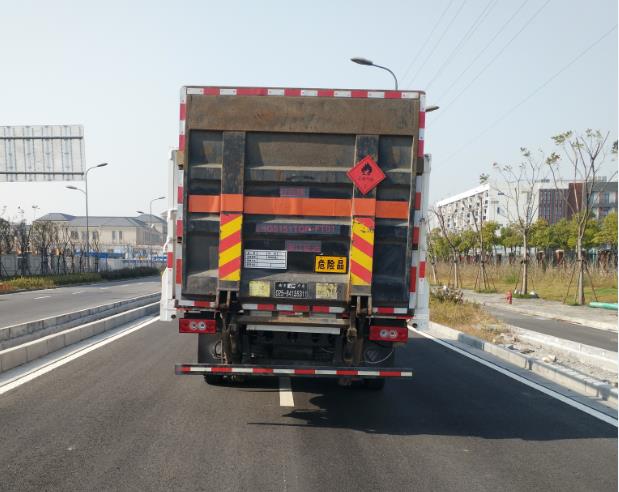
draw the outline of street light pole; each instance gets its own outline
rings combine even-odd
[[[81,191],[85,195],[86,221],[86,255],[88,263],[88,268],[90,271],[89,247],[90,243],[89,228],[89,221],[88,198],[88,172],[96,168],[104,167],[108,165],[108,163],[101,163],[94,166],[89,167],[84,173],[85,185],[85,191],[81,189],[74,186],[65,186],[69,189]]]
[[[362,65],[371,66],[382,69],[389,72],[392,76],[394,80],[395,86],[395,90],[398,91],[398,83],[397,78],[393,71],[386,67],[378,65],[367,59],[359,57],[350,58],[352,62]]]

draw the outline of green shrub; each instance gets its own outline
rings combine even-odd
[[[138,277],[158,275],[160,272],[158,268],[152,267],[137,267],[135,268],[122,268],[124,269],[105,271],[100,273],[101,277],[106,280],[115,280],[129,278],[134,278]]]

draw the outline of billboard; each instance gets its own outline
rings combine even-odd
[[[82,125],[47,125],[45,126],[0,126],[0,182],[31,181],[59,181],[82,180],[85,162],[83,129]]]

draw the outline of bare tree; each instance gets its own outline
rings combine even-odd
[[[462,283],[459,268],[459,254],[457,246],[449,233],[446,222],[445,211],[440,207],[433,207],[431,211],[436,217],[438,222],[440,231],[451,252],[452,260],[452,264],[450,267],[450,271],[448,275],[448,284],[452,283],[451,281],[453,277],[453,287],[457,289],[462,287]]]
[[[495,170],[501,178],[501,183],[492,185],[499,194],[504,194],[506,201],[506,216],[514,228],[522,238],[523,246],[523,252],[521,262],[521,271],[516,287],[516,291],[522,294],[528,294],[529,273],[528,264],[529,242],[534,222],[536,221],[539,203],[536,196],[536,184],[546,177],[547,169],[544,155],[541,150],[536,157],[527,148],[520,148],[523,159],[517,166],[493,164]]]
[[[486,268],[486,254],[484,240],[484,210],[483,195],[478,195],[478,202],[473,205],[469,205],[469,213],[471,214],[480,252],[479,269],[475,279],[474,290],[490,291],[491,285]],[[486,175],[482,175],[480,180],[483,185],[487,180]]]
[[[41,274],[46,275],[50,273],[49,257],[56,233],[57,227],[53,222],[40,220],[34,222],[31,227],[31,234],[32,250],[39,253],[41,262]]]
[[[30,238],[31,228],[26,223],[25,219],[22,218],[20,221],[13,225],[13,231],[15,238],[15,246],[19,254],[20,262],[18,267],[21,275],[24,276],[30,274],[29,258],[31,245],[31,236]]]
[[[0,217],[0,277],[8,275],[6,269],[2,263],[2,256],[7,255],[13,252],[13,250],[15,239],[13,229],[10,222],[4,218]]]
[[[552,137],[553,141],[559,147],[561,154],[553,152],[546,160],[556,188],[561,180],[561,173],[559,167],[561,162],[566,164],[572,184],[571,189],[564,197],[565,204],[569,213],[575,222],[576,230],[576,250],[577,260],[575,264],[577,271],[577,279],[575,299],[575,304],[582,305],[586,303],[584,287],[586,265],[583,253],[583,239],[588,224],[592,217],[593,202],[592,197],[595,190],[595,184],[600,182],[600,173],[602,168],[610,159],[615,160],[617,153],[617,141],[608,147],[609,131],[604,135],[598,130],[587,129],[583,135],[568,131]],[[569,293],[574,273],[574,270],[565,294],[564,303]],[[608,180],[614,179],[617,175],[616,170]]]

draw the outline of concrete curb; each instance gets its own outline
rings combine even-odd
[[[13,347],[80,325],[134,308],[148,304],[160,298],[160,292],[109,303],[51,317],[0,328],[0,350]]]
[[[12,348],[0,351],[0,373],[34,360],[67,346],[130,322],[147,315],[157,313],[159,309],[159,303],[155,302],[104,318],[37,339]]]
[[[550,381],[584,396],[596,398],[616,410],[618,402],[618,390],[606,382],[599,381],[576,371],[565,368],[559,368],[539,361],[535,359],[493,344],[451,328],[430,321],[425,332],[444,341],[449,340],[478,350],[492,355],[519,368],[532,372]]]
[[[567,354],[582,362],[594,365],[603,369],[615,372],[618,370],[618,353],[596,347],[525,329],[511,325],[506,325],[509,330],[520,339],[529,343],[538,345],[546,349]]]

